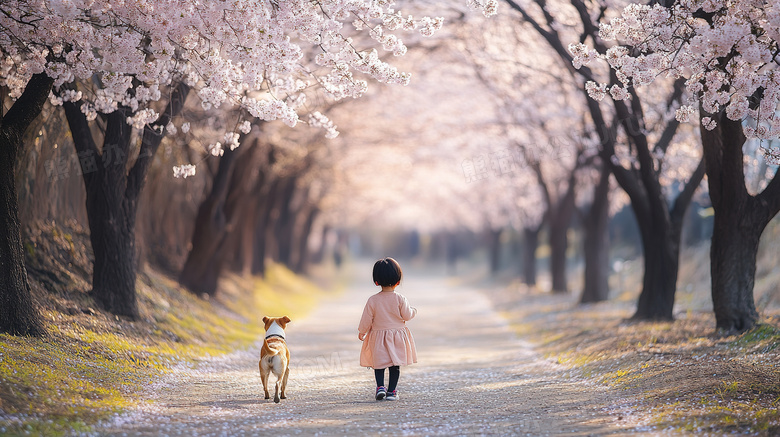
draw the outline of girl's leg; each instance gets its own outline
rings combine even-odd
[[[389,369],[389,376],[388,393],[395,391],[400,375],[400,366],[390,366]]]
[[[385,370],[384,368],[382,369],[374,369],[376,382],[377,383],[377,387],[383,387],[384,385],[384,376]],[[392,376],[391,379],[392,381]]]

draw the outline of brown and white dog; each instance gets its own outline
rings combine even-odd
[[[264,343],[261,350],[261,358],[259,362],[259,368],[265,396],[265,399],[269,399],[268,382],[270,374],[273,373],[277,379],[275,389],[274,402],[279,403],[280,399],[286,399],[285,393],[289,372],[290,353],[287,347],[284,329],[291,320],[286,316],[275,318],[265,316],[263,320],[266,332]]]

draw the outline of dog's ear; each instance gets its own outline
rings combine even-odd
[[[265,316],[264,316],[262,320],[264,324],[267,324],[269,319],[269,317]]]
[[[291,322],[291,319],[287,316],[283,316],[282,321],[286,324]]]

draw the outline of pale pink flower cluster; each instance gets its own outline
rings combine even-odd
[[[760,150],[761,150],[767,163],[771,165],[780,165],[780,148],[776,147],[766,147],[762,146]]]
[[[196,169],[195,165],[189,164],[177,166],[173,166],[174,177],[179,178],[186,178],[190,176],[194,176],[196,173]]]
[[[231,151],[236,149],[240,145],[239,141],[240,135],[234,132],[227,132],[224,137],[224,142],[225,146],[229,147]]]
[[[676,111],[676,118],[682,122],[692,119],[700,104],[707,115],[723,111],[732,120],[752,120],[753,126],[745,129],[746,136],[771,139],[780,137],[780,119],[777,115],[780,96],[780,73],[777,59],[780,37],[780,0],[680,0],[668,9],[658,4],[652,5],[631,4],[625,8],[620,16],[600,25],[599,36],[606,41],[616,40],[620,45],[613,46],[602,56],[583,44],[572,44],[569,48],[576,69],[597,59],[606,61],[615,72],[622,85],[638,87],[652,83],[658,77],[686,78],[685,85],[689,95],[688,101]],[[607,84],[588,84],[589,94],[595,98],[603,98]],[[705,129],[714,129],[717,125],[712,117],[702,116],[701,122]],[[622,92],[614,92],[610,89],[613,98],[622,99],[628,97]]]
[[[316,111],[310,114],[308,124],[313,127],[321,128],[325,130],[325,138],[332,139],[337,137],[339,133],[336,127],[332,121],[318,111]]]
[[[148,124],[150,124],[155,121],[159,118],[159,114],[151,108],[146,108],[139,111],[135,112],[132,117],[127,117],[127,123],[137,129],[142,129]]]
[[[253,116],[261,120],[269,121],[278,120],[282,120],[287,126],[294,127],[298,121],[298,115],[296,111],[288,106],[284,101],[272,99],[266,100],[260,100],[248,97],[241,98],[241,105]]]
[[[0,86],[7,87],[11,99],[20,96],[30,77],[43,71],[53,79],[55,92],[49,99],[54,104],[81,100],[81,110],[90,121],[99,114],[114,112],[120,105],[132,110],[126,121],[138,130],[159,119],[159,114],[152,110],[177,82],[182,81],[193,88],[204,109],[220,108],[224,105],[238,106],[261,120],[280,120],[292,127],[298,122],[304,88],[318,83],[333,98],[358,97],[366,92],[368,79],[383,83],[408,84],[410,76],[379,58],[379,49],[401,57],[407,50],[398,33],[417,32],[428,37],[442,27],[443,19],[427,17],[417,18],[396,11],[392,0],[242,0],[220,1],[168,0],[1,0],[0,5]],[[70,94],[66,89],[76,81],[92,85],[94,89],[81,95]],[[487,15],[495,13],[497,0],[471,1]],[[359,48],[350,35],[372,42],[372,46]],[[222,154],[223,146],[218,142],[210,147],[211,154]],[[303,53],[319,52],[313,66]],[[321,121],[329,136],[335,136],[335,127]],[[173,134],[177,129],[170,123],[165,130],[159,125],[155,129]],[[176,174],[184,176],[190,170],[180,167]],[[186,134],[189,125],[183,124],[180,130]]]
[[[129,0],[120,2],[109,0],[3,0],[0,5],[0,86],[9,87],[11,97],[18,97],[32,74],[44,72],[54,78],[56,89],[77,79],[88,81],[99,76],[98,94],[80,97],[88,102],[85,113],[114,111],[120,104],[138,112],[162,97],[161,89],[180,79],[195,87],[204,108],[219,108],[222,104],[242,105],[248,92],[262,92],[271,95],[290,95],[275,92],[278,84],[294,83],[312,72],[302,54],[311,48],[318,50],[317,64],[332,69],[325,83],[332,95],[357,97],[366,90],[364,79],[350,79],[349,74],[360,72],[380,82],[406,84],[410,77],[379,59],[377,48],[402,56],[407,49],[396,32],[418,31],[424,35],[431,35],[442,26],[442,18],[405,16],[394,9],[392,1],[332,0],[315,1],[303,0],[270,1],[266,0],[216,1],[172,0]],[[349,24],[378,43],[375,49],[359,50],[343,30]],[[259,110],[267,120],[268,115],[283,119],[289,124],[299,117]],[[495,0],[489,0],[482,7],[487,11],[495,8]],[[135,126],[146,117],[131,117]],[[52,98],[53,102],[60,103],[61,96]]]
[[[496,14],[498,10],[498,0],[468,0],[467,5],[473,9],[481,10],[484,16],[488,17],[492,16]]]

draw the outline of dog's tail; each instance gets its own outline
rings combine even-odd
[[[278,354],[281,350],[281,345],[277,342],[268,342],[268,339],[264,339],[264,346],[275,354]]]

